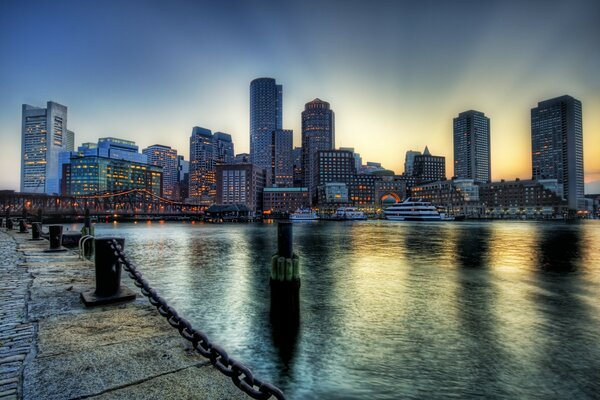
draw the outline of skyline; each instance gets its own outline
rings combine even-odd
[[[317,97],[330,103],[336,114],[336,147],[353,147],[367,161],[376,161],[399,174],[403,172],[404,155],[407,150],[422,150],[427,145],[433,154],[446,156],[446,176],[452,177],[452,119],[470,108],[483,112],[491,119],[491,179],[531,178],[531,140],[530,111],[539,101],[567,94],[582,101],[586,193],[600,192],[600,115],[595,111],[600,109],[600,56],[596,46],[600,30],[594,23],[600,15],[600,5],[582,1],[567,4],[547,2],[530,4],[498,3],[492,5],[464,2],[470,12],[449,4],[405,4],[382,2],[373,5],[350,2],[324,4],[312,19],[302,18],[314,4],[236,3],[235,11],[219,4],[208,10],[197,4],[181,2],[171,5],[154,2],[92,5],[63,2],[27,7],[16,2],[0,3],[0,55],[13,62],[0,63],[0,86],[4,87],[0,105],[0,168],[9,172],[19,163],[21,103],[43,106],[48,99],[68,106],[68,129],[75,131],[75,145],[109,136],[133,140],[142,148],[155,144],[169,145],[189,160],[189,139],[193,125],[231,134],[238,154],[249,150],[249,81],[266,75],[283,85],[283,127],[294,131],[294,146],[300,146],[300,116],[305,104]],[[0,175],[0,189],[18,189],[19,174]],[[32,54],[26,43],[52,36],[52,49],[39,45]],[[206,35],[196,35],[197,17],[206,23]],[[26,57],[33,54],[51,63],[37,63]],[[264,27],[265,18],[276,26],[270,30]],[[32,31],[38,25],[45,35]]]

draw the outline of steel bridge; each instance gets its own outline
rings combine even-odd
[[[0,191],[0,204],[3,216],[17,216],[36,215],[70,217],[82,216],[87,208],[91,216],[102,217],[140,217],[199,216],[203,214],[207,206],[179,202],[167,199],[157,195],[146,189],[133,189],[120,192],[77,196],[61,196],[32,193],[20,193],[12,191]]]

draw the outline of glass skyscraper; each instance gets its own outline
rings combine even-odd
[[[302,164],[304,179],[303,185],[309,189],[309,198],[314,198],[317,184],[315,180],[316,173],[315,169],[317,154],[318,151],[331,150],[335,148],[335,124],[334,113],[330,108],[330,104],[317,98],[306,104],[301,116],[302,124]]]
[[[454,157],[454,177],[461,179],[472,179],[476,182],[491,182],[490,134],[490,120],[481,112],[470,110],[459,114],[453,121]]]
[[[272,158],[273,160],[271,168],[271,185],[279,187],[293,187],[293,130],[274,130],[272,133]]]
[[[59,163],[59,154],[67,149],[75,139],[71,139],[72,133],[67,132],[67,107],[54,102],[48,101],[46,109],[23,104],[22,109],[22,156],[20,192],[55,194],[60,193],[60,185],[61,171]]]
[[[216,195],[216,178],[215,171],[216,161],[213,136],[211,130],[195,126],[193,129],[190,139],[190,148],[189,197],[199,204],[209,205],[213,203]]]
[[[282,85],[277,85],[275,79],[269,78],[260,78],[253,80],[250,84],[250,162],[262,168],[270,171],[273,163],[272,144],[272,133],[273,131],[282,129]]]
[[[532,165],[532,173],[533,179],[541,180],[548,179],[557,179],[562,196],[568,203],[570,209],[579,210],[585,208],[584,191],[583,148],[582,119],[582,105],[580,101],[570,96],[566,95],[537,103],[539,105],[531,110]]]

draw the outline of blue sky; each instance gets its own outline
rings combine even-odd
[[[465,109],[479,109],[492,119],[492,178],[531,177],[529,109],[545,98],[568,94],[582,100],[584,109],[584,157],[588,191],[600,191],[600,1],[483,2],[407,1],[188,1],[0,1],[0,169],[0,188],[18,189],[20,149],[20,112],[22,103],[42,106],[50,99],[69,106],[68,127],[76,132],[76,144],[111,135],[134,140],[142,147],[157,143],[171,145],[187,157],[190,131],[196,125],[233,134],[236,152],[248,151],[248,82],[259,76],[271,76],[284,86],[284,128],[293,129],[296,143],[300,144],[300,114],[305,103],[317,97],[330,102],[336,114],[336,146],[355,147],[365,160],[378,161],[401,174],[405,150],[429,147],[433,153],[447,156],[447,175],[452,176],[452,118]]]

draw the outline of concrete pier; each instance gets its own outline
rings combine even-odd
[[[79,297],[81,292],[95,285],[93,263],[79,260],[74,252],[49,253],[43,251],[48,248],[48,241],[30,241],[27,236],[0,229],[0,363],[0,400],[17,399],[66,399],[81,398],[104,399],[245,399],[249,398],[193,349],[142,296],[130,303],[86,309]],[[213,337],[214,342],[219,343],[219,337]]]

